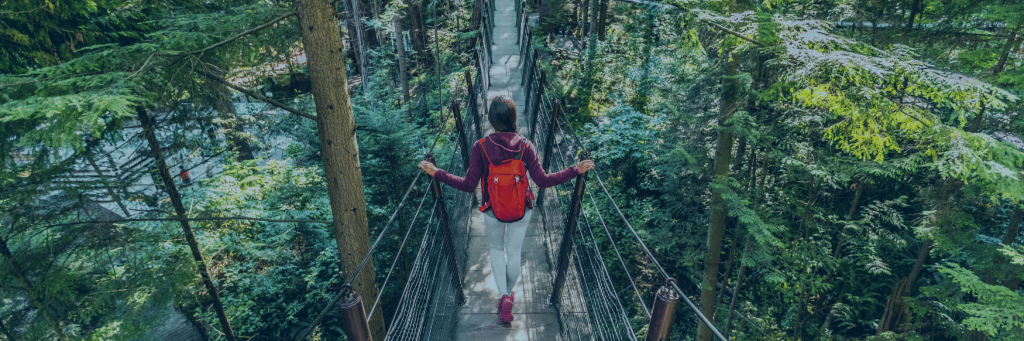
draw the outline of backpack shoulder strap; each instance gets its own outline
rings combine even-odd
[[[486,138],[483,138],[479,140],[479,144],[480,143],[485,155],[485,158],[488,164],[492,164],[492,163],[487,152],[485,142],[486,142]]]
[[[523,136],[522,138],[523,142],[520,142],[520,148],[515,157],[514,158],[515,160],[519,160],[521,161],[525,148],[527,142],[525,138]]]

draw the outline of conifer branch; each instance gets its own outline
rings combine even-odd
[[[179,218],[139,218],[127,219],[105,220],[83,221],[48,225],[43,228],[88,224],[123,223],[130,222],[170,221],[215,221],[238,220],[263,221],[266,222],[293,223],[333,224],[333,221],[292,219],[270,219],[250,217],[240,216],[233,216],[231,217],[217,217],[195,218],[177,219]]]
[[[223,45],[247,35],[254,33],[277,23],[287,18],[297,14],[297,11],[293,11],[275,18],[263,24],[246,31],[237,34],[224,40],[201,49],[185,52],[177,51],[169,53],[169,55],[181,55],[200,54]]]

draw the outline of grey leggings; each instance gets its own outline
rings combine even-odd
[[[496,219],[490,211],[484,213],[484,219],[489,243],[490,257],[492,272],[499,294],[504,295],[509,294],[521,275],[521,260],[523,243],[532,213],[532,209],[526,209],[524,217],[520,221],[512,223],[505,223]]]

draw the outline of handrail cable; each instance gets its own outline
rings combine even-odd
[[[632,339],[636,338],[632,332],[628,319],[625,315],[625,310],[618,298],[617,293],[611,285],[602,279],[611,280],[603,259],[598,252],[595,260],[596,247],[591,247],[589,252],[585,252],[589,257],[590,264],[598,264],[604,274],[603,278],[599,277],[596,285],[597,291],[610,294],[605,296],[611,296],[617,305],[625,326],[630,327],[630,333],[626,335]],[[568,150],[563,155],[561,143],[557,148],[557,152],[559,167],[564,169],[568,167],[568,162],[565,155],[571,155]],[[610,322],[613,309],[608,304],[607,297],[601,301],[601,307]],[[593,235],[591,225],[584,210],[583,210],[583,227],[587,228],[590,234],[592,241],[596,242]],[[581,227],[576,232],[580,234],[581,242],[586,239]],[[616,335],[620,334],[618,327],[612,322],[612,329],[614,329]],[[560,130],[561,123],[555,128]],[[566,236],[562,238],[572,238],[572,236]],[[584,280],[584,285],[587,285]],[[569,146],[564,147],[569,148]]]
[[[403,207],[406,200],[423,172],[418,172],[413,180],[384,227],[368,251],[355,271],[351,274],[342,288],[328,303],[321,311],[307,329],[300,334],[299,340],[303,340],[307,338],[316,330],[317,326],[327,315],[333,306],[343,297],[350,292],[352,283],[372,256],[373,252],[390,228],[395,219]],[[431,147],[431,152],[444,132],[441,131],[438,135]]]
[[[420,335],[426,322],[427,313],[416,316],[409,316],[415,312],[402,308],[408,298],[413,302],[419,302],[424,286],[429,284],[421,280],[426,274],[435,272],[442,262],[431,262],[428,269],[421,267],[414,267],[408,277],[398,307],[393,314],[390,325],[393,331],[400,315],[404,316],[407,321],[415,320],[415,328],[398,328],[400,334],[388,334],[385,339],[396,339],[400,340],[413,339],[422,339]],[[438,211],[437,207],[442,199],[435,199],[431,212],[420,248],[416,257],[417,265],[424,257],[427,249],[435,249],[424,246],[437,244],[433,241],[444,237],[437,231],[431,233],[431,222]],[[461,158],[455,156],[462,146],[459,142],[452,151],[448,165],[443,169],[450,169],[455,161],[461,162]],[[458,133],[457,142],[464,134],[466,129],[460,129]],[[409,298],[410,289],[414,292],[413,297]],[[443,220],[438,220],[438,229]],[[426,298],[430,298],[432,294],[428,292]],[[468,124],[468,120],[463,122],[464,126]],[[416,333],[415,335],[407,335],[411,332]]]
[[[632,234],[645,253],[651,260],[663,276],[668,279],[672,279],[657,260],[652,253],[626,218],[600,178],[599,172],[595,170],[595,177],[617,213],[621,219],[629,229]],[[689,307],[719,340],[724,341],[728,341],[721,333],[679,287],[674,281],[668,281],[671,285],[680,295],[680,296]],[[580,149],[586,152],[587,150],[580,140],[579,136],[575,132],[569,124],[559,124],[560,129],[563,125],[569,129],[571,134],[564,134],[568,137],[571,137]]]
[[[613,207],[630,231],[647,256],[648,256],[664,277],[671,278],[660,264],[632,226],[625,217],[605,186],[599,174],[595,171],[595,177],[603,191],[609,199]],[[722,341],[728,341],[690,299],[683,292],[674,281],[668,281],[671,285],[680,295],[680,296],[689,307],[715,336]]]
[[[411,222],[410,223],[408,228],[398,249],[400,253],[396,253],[395,257],[382,285],[381,286],[376,298],[367,316],[368,320],[372,316],[375,309],[379,303],[388,282],[399,260],[401,253],[404,248],[413,228],[425,201],[430,192],[425,190],[423,195]]]
[[[611,244],[619,262],[630,282],[631,286],[648,318],[651,318],[650,310],[646,305],[642,296],[639,292],[635,284],[634,280],[629,271],[610,232],[606,224],[594,198],[591,192],[586,192],[590,198],[601,224]]]

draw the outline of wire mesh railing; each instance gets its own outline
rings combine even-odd
[[[685,294],[659,263],[621,211],[601,179],[599,171],[591,171],[600,186],[599,198],[603,193],[623,223],[631,233],[632,240],[626,239],[641,249],[647,261],[653,264],[666,281],[666,285],[652,295],[655,303],[649,307],[617,245],[618,241],[609,230],[605,216],[592,193],[586,193],[586,176],[577,177],[574,183],[561,185],[549,191],[540,193],[538,198],[549,245],[559,245],[564,238],[571,238],[571,248],[549,249],[551,259],[564,260],[572,264],[556,267],[567,270],[565,274],[556,274],[554,302],[559,303],[559,314],[562,324],[562,338],[568,340],[598,339],[603,340],[636,340],[645,318],[648,325],[647,340],[669,339],[676,304],[681,299],[695,315],[699,323],[707,325],[715,337],[724,341],[724,337]],[[564,105],[556,99],[533,45],[534,41],[527,16],[528,10],[524,2],[517,3],[517,19],[519,23],[520,57],[525,63],[522,82],[525,94],[530,137],[541,151],[545,168],[565,169],[579,162],[587,156],[585,146],[569,125]],[[601,252],[610,243],[618,262],[606,262]],[[608,271],[609,266],[622,268],[617,283]],[[604,232],[605,241],[599,241],[594,232]],[[578,209],[584,200],[589,199],[588,209]],[[564,284],[559,283],[558,276],[566,277]],[[557,253],[569,253],[569,257]]]

